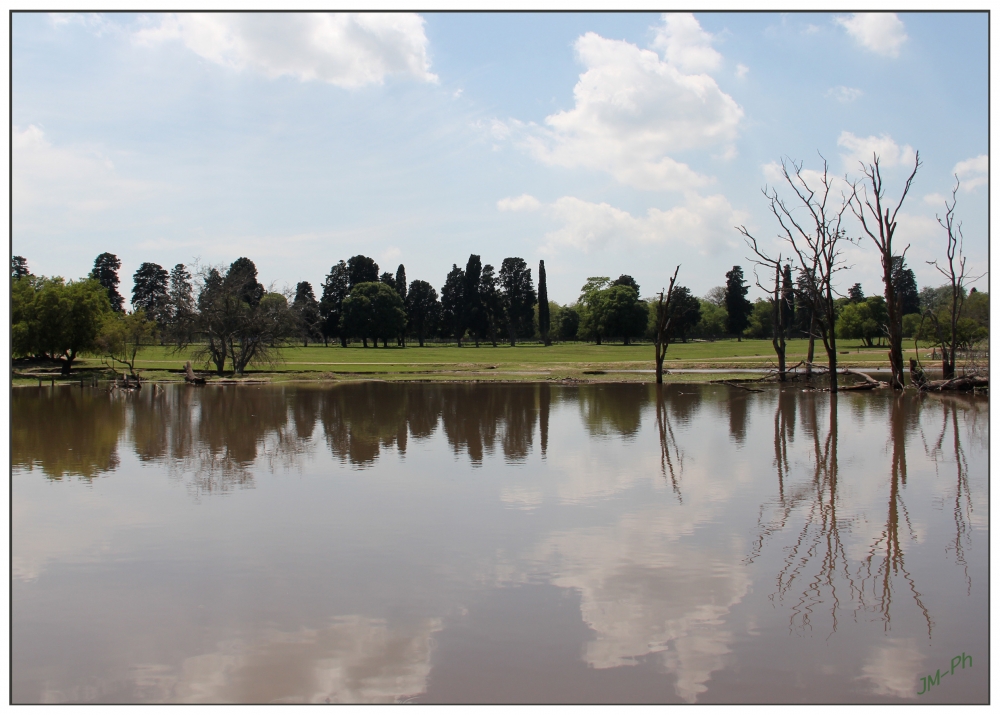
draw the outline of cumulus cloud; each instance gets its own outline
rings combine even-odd
[[[525,145],[542,163],[567,167],[583,167],[609,171],[619,182],[645,190],[682,190],[705,185],[711,181],[668,154],[690,150],[721,147],[721,156],[731,156],[730,145],[735,141],[744,110],[706,74],[686,74],[682,68],[709,65],[708,52],[695,52],[693,18],[668,22],[660,40],[666,56],[677,61],[664,61],[655,53],[624,41],[610,40],[591,32],[577,39],[575,47],[579,59],[586,67],[574,89],[575,107],[546,117],[545,128],[531,126]],[[680,50],[671,50],[673,42],[681,42]]]
[[[736,76],[741,79],[745,77],[749,72],[749,67],[741,63],[737,65],[736,72]]]
[[[542,205],[537,199],[527,194],[523,194],[518,197],[509,197],[502,199],[497,202],[497,208],[501,211],[515,211],[536,210]]]
[[[834,99],[842,103],[849,103],[854,101],[864,95],[863,91],[857,88],[843,86],[839,86],[830,89],[826,92],[826,96]]]
[[[382,83],[391,74],[407,75],[426,82],[437,82],[437,77],[429,71],[428,41],[424,31],[424,19],[413,13],[285,13],[277,14],[235,13],[207,14],[167,14],[157,25],[139,30],[133,36],[139,45],[154,45],[170,41],[179,41],[196,54],[214,63],[238,70],[252,70],[271,78],[290,76],[303,81],[320,81],[346,88]]]
[[[850,36],[860,45],[878,54],[894,58],[899,56],[900,47],[908,38],[906,34],[904,25],[895,13],[854,13],[851,17],[836,17],[836,22],[845,28]]]
[[[745,215],[732,207],[727,199],[721,195],[702,197],[692,192],[687,195],[683,204],[666,210],[651,207],[644,216],[638,217],[606,203],[594,203],[570,196],[566,196],[545,207],[550,216],[563,225],[546,235],[543,250],[551,254],[561,247],[567,247],[586,252],[604,248],[673,243],[684,243],[705,252],[734,245],[734,226],[746,221]]]
[[[662,51],[667,62],[686,73],[710,72],[718,69],[722,61],[722,57],[711,45],[712,35],[701,28],[696,18],[690,13],[665,13],[662,17],[664,24],[657,29],[656,35],[652,43],[652,47]]]
[[[900,147],[888,134],[883,134],[879,137],[869,136],[864,138],[858,137],[847,131],[843,131],[838,139],[838,145],[846,149],[847,153],[841,155],[845,165],[855,169],[859,162],[867,165],[872,162],[874,156],[879,156],[881,167],[892,167],[898,165],[912,165],[915,160],[915,153],[912,147],[908,145]]]
[[[953,173],[957,175],[961,183],[961,188],[970,190],[988,182],[988,171],[989,167],[988,156],[984,154],[957,163],[953,169]]]

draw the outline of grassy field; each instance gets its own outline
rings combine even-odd
[[[280,361],[271,366],[256,365],[245,373],[245,378],[275,380],[302,379],[355,379],[362,378],[424,380],[461,379],[496,380],[581,379],[585,380],[652,381],[654,347],[649,343],[627,346],[616,344],[563,343],[545,347],[534,342],[515,346],[445,345],[375,348],[329,346],[287,347],[279,351]],[[709,369],[724,370],[774,367],[776,363],[770,340],[722,341],[670,344],[665,369]],[[147,380],[180,380],[183,363],[189,359],[198,371],[209,371],[207,364],[194,360],[194,350],[177,352],[165,347],[146,347],[141,353],[137,366]],[[839,365],[873,369],[888,366],[886,348],[864,348],[856,341],[845,341],[838,346]],[[806,340],[793,340],[788,343],[786,360],[789,366],[805,358],[808,344]],[[15,366],[14,384],[37,382],[37,378],[17,376],[39,372],[38,368]],[[93,371],[103,367],[100,358],[84,356],[74,366],[82,371]],[[670,375],[671,381],[717,379],[723,375],[683,374]],[[821,345],[817,345],[815,359],[822,364],[827,360]],[[913,355],[912,342],[906,341],[906,357]],[[920,349],[923,360],[930,353]]]

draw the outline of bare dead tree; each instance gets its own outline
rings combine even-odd
[[[804,175],[802,162],[797,163],[785,158],[780,161],[783,178],[798,200],[798,206],[793,207],[780,198],[776,189],[766,187],[762,190],[781,228],[779,236],[789,244],[800,272],[810,276],[815,288],[807,298],[812,302],[813,326],[818,329],[828,357],[830,386],[831,392],[837,392],[835,320],[833,279],[836,272],[847,268],[841,257],[841,241],[850,240],[842,228],[842,221],[849,204],[849,198],[842,195],[839,207],[835,208],[832,203],[833,179],[829,176],[827,160],[820,155],[824,165],[818,186],[810,186]],[[772,265],[777,260],[769,256],[744,226],[737,227],[763,264]],[[795,209],[804,209],[809,219],[801,220],[795,216]]]
[[[773,290],[768,286],[762,284],[756,270],[754,271],[756,285],[772,296],[770,300],[772,311],[772,345],[778,360],[778,382],[784,382],[786,378],[786,339],[788,328],[787,324],[789,313],[787,302],[790,297],[783,288],[782,259],[780,253],[777,259],[770,258],[759,247],[756,240],[748,233],[744,227],[737,227],[743,234],[748,245],[757,257],[748,259],[756,265],[774,270],[774,283]]]
[[[864,231],[874,242],[879,251],[883,269],[884,294],[888,315],[887,330],[891,371],[890,385],[895,389],[903,389],[902,322],[902,296],[896,289],[893,279],[893,264],[894,252],[892,243],[897,225],[896,217],[906,197],[921,163],[917,151],[913,170],[907,179],[901,196],[894,209],[890,210],[885,204],[885,188],[880,172],[880,158],[874,154],[872,163],[860,166],[865,179],[854,183],[850,204]],[[904,257],[908,244],[899,256]]]
[[[956,174],[956,183],[952,193],[951,203],[945,202],[946,212],[944,218],[937,217],[938,222],[947,231],[947,267],[940,266],[938,261],[927,261],[951,282],[950,333],[943,334],[937,317],[929,310],[924,317],[929,317],[935,325],[938,339],[942,349],[942,366],[944,379],[955,378],[956,352],[958,341],[958,324],[965,301],[965,285],[967,281],[978,280],[982,275],[969,278],[966,274],[966,260],[962,251],[963,238],[961,224],[955,221],[955,208],[957,204],[957,193],[960,183]]]
[[[673,276],[670,280],[666,294],[661,290],[657,296],[656,313],[656,324],[654,340],[655,351],[656,384],[662,384],[663,363],[669,342],[670,310],[670,304],[676,279],[679,269],[678,265]]]

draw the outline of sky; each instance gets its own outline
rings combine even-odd
[[[762,189],[793,200],[779,162],[800,162],[813,187],[826,160],[836,203],[874,155],[879,155],[886,198],[895,208],[918,151],[921,164],[899,213],[895,242],[922,287],[945,282],[927,261],[945,260],[946,232],[937,224],[959,176],[956,217],[962,224],[969,274],[983,275],[988,267],[988,19],[986,13],[704,13],[144,14],[12,14],[12,252],[25,257],[34,275],[86,276],[98,254],[111,251],[122,260],[120,292],[128,299],[139,264],[227,265],[242,255],[254,261],[264,285],[279,291],[308,280],[317,294],[333,263],[359,253],[374,257],[383,272],[404,264],[408,280],[425,279],[439,290],[453,264],[463,266],[473,252],[496,268],[510,256],[525,258],[536,280],[539,260],[545,260],[549,300],[572,304],[589,276],[632,275],[646,298],[663,288],[679,264],[678,283],[703,296],[737,264],[754,284],[751,254],[736,226],[744,226],[773,254],[787,251]],[[879,255],[848,212],[845,267],[834,284],[842,293],[859,281],[866,295],[882,293]]]

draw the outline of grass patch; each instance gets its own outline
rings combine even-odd
[[[353,346],[289,346],[279,350],[279,362],[273,366],[255,365],[245,373],[247,378],[266,378],[272,381],[303,380],[345,380],[354,379],[519,381],[553,380],[622,381],[652,382],[653,346],[648,343],[626,346],[619,344],[562,343],[546,347],[538,343],[522,343],[515,347],[483,345],[477,348],[471,343],[459,348],[455,344],[382,348]],[[776,367],[776,359],[769,340],[725,340],[671,344],[668,351],[664,369],[708,369],[720,370]],[[194,359],[194,348],[178,352],[168,347],[152,346],[142,349],[137,366],[148,380],[181,380],[184,362],[190,359],[197,370],[208,373],[212,367]],[[888,367],[887,347],[865,348],[853,340],[838,346],[839,365],[873,369]],[[787,347],[786,363],[791,365],[806,357],[808,341],[790,340]],[[51,372],[53,367],[34,369],[16,365],[12,384],[37,384],[37,377],[19,378],[18,373]],[[77,360],[73,371],[101,370],[102,364],[98,357],[86,356]],[[671,381],[701,381],[724,378],[725,374],[685,375],[676,373],[667,377]],[[827,359],[821,345],[817,345],[815,359],[820,365]],[[912,356],[912,341],[905,341],[906,357]]]

